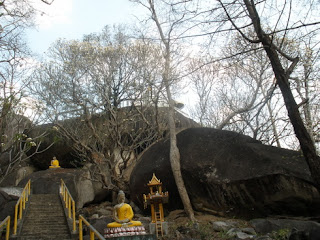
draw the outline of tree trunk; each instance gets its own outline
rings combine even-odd
[[[316,184],[318,189],[320,190],[320,159],[316,152],[314,144],[311,137],[304,124],[299,111],[298,106],[295,100],[289,85],[288,78],[285,71],[282,67],[278,56],[275,50],[268,46],[264,44],[265,51],[266,51],[270,60],[280,89],[282,93],[283,97],[288,113],[289,118],[294,128],[295,134],[298,139],[304,156],[309,166],[312,177]]]
[[[281,148],[280,140],[278,132],[276,127],[275,120],[271,106],[271,101],[267,101],[266,103],[268,111],[270,118],[272,130],[273,134],[275,138],[276,144],[277,142],[277,147]],[[267,95],[262,87],[261,86],[261,91],[263,95],[264,98],[267,99]]]
[[[275,46],[269,36],[265,34],[261,27],[260,23],[260,19],[258,14],[255,8],[253,1],[248,0],[244,0],[250,17],[253,23],[255,31],[265,50],[269,58],[276,78],[283,97],[288,114],[290,120],[294,128],[295,134],[298,139],[304,156],[308,164],[312,177],[319,191],[320,189],[320,157],[317,155],[315,147],[311,137],[304,124],[299,111],[298,106],[291,91],[289,83],[289,77],[295,65],[298,61],[297,58],[292,61],[292,64],[287,71],[283,68],[277,51]]]
[[[190,220],[194,222],[196,221],[190,199],[187,192],[181,172],[180,157],[180,153],[177,144],[176,131],[174,115],[175,115],[174,102],[171,95],[170,86],[170,64],[171,60],[170,53],[170,47],[168,43],[165,43],[166,48],[165,59],[165,67],[163,75],[163,79],[166,90],[169,105],[168,110],[168,118],[170,137],[170,161],[172,170],[177,187],[178,191],[184,207],[184,209]]]
[[[187,192],[181,172],[180,158],[180,154],[179,150],[177,146],[177,142],[175,125],[174,114],[174,105],[171,96],[170,86],[169,85],[167,80],[166,82],[166,90],[168,98],[169,104],[168,113],[168,117],[170,136],[170,161],[172,170],[177,187],[180,197],[184,206],[184,209],[191,221],[195,222],[196,220],[194,216],[194,212]]]
[[[168,117],[170,137],[170,161],[172,170],[180,197],[184,206],[184,209],[190,220],[194,222],[196,221],[193,210],[182,176],[181,172],[180,159],[180,154],[179,150],[177,146],[177,142],[175,125],[174,114],[174,103],[172,99],[170,88],[171,57],[170,46],[170,36],[166,37],[165,36],[162,30],[162,28],[157,16],[157,12],[155,11],[154,2],[153,0],[148,0],[149,5],[149,9],[152,15],[152,18],[156,25],[162,42],[165,48],[164,55],[165,64],[163,74],[163,82],[166,89],[167,99],[169,104],[168,111]]]

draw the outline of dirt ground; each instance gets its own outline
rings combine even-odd
[[[168,235],[163,236],[163,240],[218,240],[222,240],[231,239],[226,234],[226,232],[215,232],[212,226],[212,222],[216,221],[231,222],[235,225],[239,227],[250,227],[248,221],[232,218],[228,218],[212,215],[205,213],[199,212],[195,212],[195,216],[197,220],[197,223],[192,223],[187,216],[183,210],[174,210],[165,216],[165,221],[168,222]],[[112,220],[112,204],[108,202],[102,203],[104,204],[93,205],[86,207],[86,211],[88,216],[98,213],[98,215],[102,214]],[[148,218],[151,216],[144,216],[140,214],[136,214],[134,220],[138,220]],[[143,223],[144,224],[148,232],[149,228],[148,224],[151,219],[150,219]]]
[[[176,210],[171,212],[165,219],[169,225],[169,234],[161,239],[168,240],[196,239],[207,240],[222,240],[229,239],[225,232],[218,232],[214,231],[211,222],[218,221],[231,222],[236,223],[237,226],[242,227],[250,227],[247,221],[236,219],[225,218],[207,214],[198,212],[195,212],[195,216],[198,222],[196,223],[192,223],[185,214],[183,210]]]

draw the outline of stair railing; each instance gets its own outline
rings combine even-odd
[[[17,233],[18,216],[19,214],[19,220],[21,220],[23,215],[23,210],[24,210],[26,206],[26,202],[28,202],[30,194],[31,194],[31,180],[29,180],[25,186],[20,197],[17,202],[15,206],[14,220],[14,224],[13,233],[15,236]]]
[[[61,179],[60,193],[62,196],[65,203],[65,208],[66,208],[68,212],[68,216],[71,220],[72,217],[73,232],[76,232],[76,225],[75,208],[75,202],[72,197],[64,181]]]
[[[6,233],[5,240],[9,240],[10,230],[10,220],[11,218],[12,217],[8,216],[0,223],[0,229],[1,230],[2,227],[6,225]],[[0,235],[2,232],[0,231]]]
[[[83,226],[82,221],[90,230],[90,240],[94,240],[95,239],[95,235],[98,239],[102,240],[106,240],[105,239],[91,224],[81,215],[79,215],[79,240],[83,240]]]
[[[65,203],[65,207],[68,211],[68,216],[70,219],[72,214],[73,226],[73,232],[76,232],[76,227],[75,208],[75,202],[72,197],[63,179],[61,179],[60,193],[62,196]],[[79,240],[83,240],[83,224],[81,223],[85,223],[85,225],[87,225],[90,230],[90,240],[94,240],[95,236],[99,238],[101,240],[106,240],[87,220],[81,215],[79,215]]]

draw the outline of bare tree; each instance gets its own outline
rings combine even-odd
[[[315,37],[318,33],[320,21],[318,21],[317,12],[318,5],[311,1],[300,2],[298,1],[284,1],[280,3],[279,1],[262,1],[258,2],[251,0],[228,1],[218,0],[218,5],[210,6],[205,3],[202,7],[208,10],[202,12],[195,10],[197,15],[202,14],[202,19],[199,18],[203,24],[205,30],[205,34],[209,35],[212,40],[216,34],[220,34],[225,32],[236,31],[250,44],[254,45],[258,48],[262,47],[268,57],[275,76],[277,85],[280,88],[290,121],[293,127],[296,136],[299,141],[302,151],[307,162],[316,185],[320,188],[320,160],[310,135],[304,124],[299,111],[299,106],[296,102],[295,97],[290,86],[290,77],[296,68],[299,61],[298,51],[284,48],[284,42],[288,39],[299,41],[302,38],[311,34]],[[250,31],[255,33],[254,37],[247,35]],[[307,4],[308,10],[304,7],[299,4]],[[210,9],[210,14],[207,13]]]
[[[298,49],[287,49],[285,43],[287,39],[298,42],[307,36],[312,36],[315,40],[319,33],[318,4],[312,1],[282,1],[282,2],[270,0],[257,1],[251,0],[243,0],[229,1],[219,0],[214,3],[209,3],[201,1],[177,1],[167,4],[173,6],[184,3],[183,14],[194,13],[195,19],[190,18],[193,22],[193,26],[191,26],[179,37],[188,38],[208,36],[210,45],[205,45],[210,52],[217,52],[222,41],[228,42],[227,38],[219,38],[222,36],[228,36],[227,33],[235,31],[239,33],[243,39],[245,39],[249,45],[253,45],[264,50],[269,60],[274,73],[277,85],[280,89],[288,114],[296,136],[299,141],[302,151],[309,166],[311,173],[316,185],[320,188],[320,161],[311,137],[300,115],[298,104],[290,86],[290,77],[295,70],[299,61],[298,53]],[[196,25],[202,33],[190,31],[195,29]],[[182,11],[176,11],[175,16],[180,16]],[[254,32],[254,36],[248,35],[249,32]],[[238,52],[239,56],[244,52]]]
[[[267,54],[273,69],[279,87],[282,93],[288,113],[288,115],[293,126],[305,158],[309,166],[313,178],[318,188],[320,188],[320,159],[316,152],[316,150],[312,140],[304,124],[299,112],[298,105],[296,102],[289,85],[289,79],[300,58],[290,56],[281,50],[281,46],[277,46],[273,40],[273,35],[268,34],[263,28],[261,23],[260,16],[258,13],[255,1],[244,0],[245,8],[250,19],[256,35],[256,39],[251,39],[244,35],[242,30],[235,25],[234,25],[246,40],[254,44],[261,43]],[[281,57],[291,62],[288,68],[285,68],[281,61]],[[229,20],[234,23],[231,17]],[[288,29],[283,30],[288,32]],[[227,11],[225,12],[229,15]]]
[[[179,9],[179,2],[175,5],[173,1],[157,1],[150,0],[146,1],[135,1],[144,6],[149,11],[150,19],[154,22],[162,47],[162,54],[164,61],[164,65],[162,71],[162,79],[165,89],[166,96],[168,103],[168,119],[170,135],[170,161],[173,174],[184,208],[191,221],[196,221],[191,203],[181,174],[180,153],[177,146],[176,129],[174,115],[175,111],[174,106],[174,101],[172,95],[171,87],[175,79],[176,79],[174,70],[173,57],[172,55],[174,51],[173,48],[174,42],[177,36],[177,32],[176,31],[185,20],[184,14],[178,17],[173,15],[172,11]],[[163,16],[162,21],[159,17],[160,13]]]
[[[32,125],[30,120],[23,116],[31,112],[35,113],[37,107],[32,105],[32,103],[26,94],[25,88],[28,83],[27,79],[29,66],[26,58],[31,55],[24,40],[23,32],[28,27],[33,26],[33,18],[36,11],[29,0],[2,0],[0,3],[0,17],[1,21],[0,28],[0,85],[1,87],[0,98],[0,176],[1,174],[0,182],[20,163],[28,158],[24,155],[31,147],[36,145],[37,150],[41,142],[39,137],[32,139],[25,135],[24,130]]]
[[[275,115],[279,114],[279,108],[283,105],[275,99],[271,98],[277,93],[274,83],[269,80],[273,78],[272,70],[267,58],[262,49],[253,48],[246,43],[237,33],[230,42],[223,46],[223,51],[222,59],[217,62],[213,59],[212,63],[207,63],[211,60],[203,59],[192,62],[190,69],[196,71],[191,71],[189,77],[194,87],[198,97],[198,101],[195,106],[199,109],[201,123],[205,119],[205,126],[231,130],[243,133],[269,144],[273,144],[272,135],[273,135],[279,147],[279,141],[280,137],[277,131],[277,124],[280,119],[275,119]],[[236,54],[241,51],[244,54]],[[276,106],[277,110],[273,111]],[[269,134],[270,131],[274,133]]]
[[[63,137],[70,140],[74,149],[78,153],[79,158],[91,163],[96,167],[96,172],[105,187],[113,189],[120,187],[123,171],[131,162],[135,160],[138,154],[150,144],[163,136],[166,126],[163,120],[163,114],[160,113],[161,109],[158,105],[162,98],[160,94],[162,90],[161,75],[158,66],[162,64],[158,59],[159,49],[153,45],[150,41],[130,40],[122,28],[116,28],[113,33],[107,26],[101,34],[92,34],[85,36],[83,41],[58,41],[49,52],[51,59],[41,65],[34,75],[35,83],[32,89],[47,106],[47,117],[55,123]]]
[[[301,59],[297,67],[297,71],[294,72],[290,78],[292,81],[293,90],[297,92],[300,103],[297,105],[302,108],[301,113],[307,129],[312,139],[315,144],[319,144],[319,120],[320,118],[318,109],[319,105],[319,75],[320,71],[319,66],[319,48],[316,48],[318,44],[313,42],[313,38],[311,37],[303,41],[303,46],[300,51]]]
[[[214,99],[217,93],[216,91],[219,80],[219,65],[215,63],[211,64],[206,64],[206,60],[199,58],[201,59],[190,59],[190,69],[196,69],[189,76],[191,83],[191,88],[195,91],[197,98],[196,103],[192,107],[190,111],[193,118],[197,121],[199,121],[201,126],[207,127],[211,127],[215,125],[215,116],[218,117],[215,111],[218,107]],[[199,66],[204,66],[200,68]]]

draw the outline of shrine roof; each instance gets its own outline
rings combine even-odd
[[[149,181],[148,186],[162,185],[161,181],[155,176],[155,173],[153,173],[153,176],[151,180]]]

